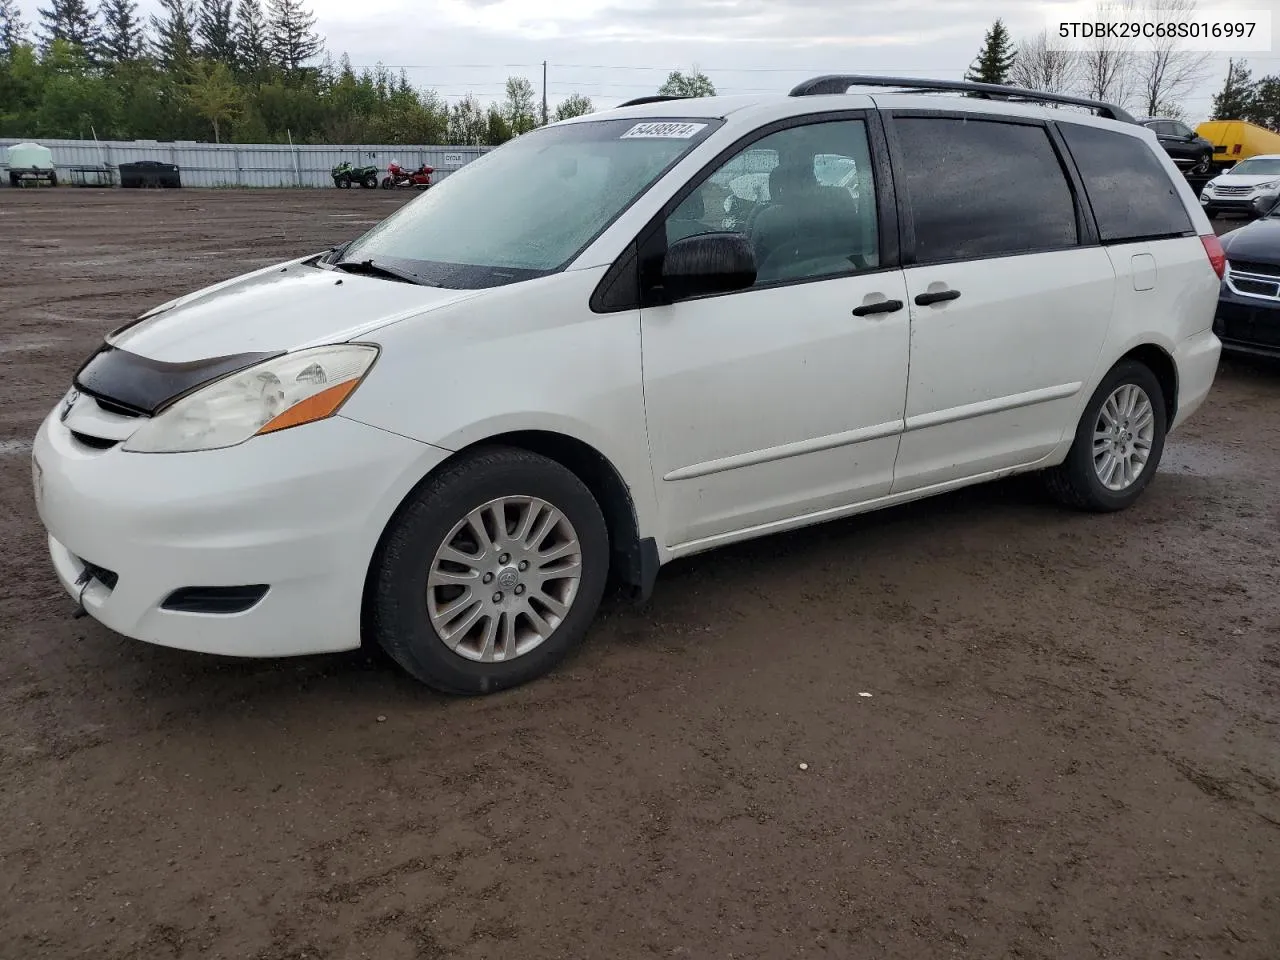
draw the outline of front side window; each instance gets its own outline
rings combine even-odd
[[[921,263],[1029,253],[1066,248],[1078,243],[1076,211],[1070,186],[1046,130],[1040,126],[952,117],[896,117],[894,123],[899,143],[900,163],[914,223],[916,260]]]
[[[1183,235],[1192,230],[1191,221],[1171,177],[1150,146],[1140,138],[1116,131],[1074,123],[1061,123],[1060,130],[1081,174],[1104,244]]]
[[[1175,122],[1170,124],[1173,136],[1183,139],[1189,139],[1193,137],[1193,132],[1186,125]]]
[[[863,120],[837,120],[787,128],[761,138],[719,165],[669,216],[665,224],[667,245],[683,238],[710,232],[739,231],[750,237],[757,259],[757,284],[806,280],[875,268],[880,265],[874,185],[866,126]]]
[[[495,286],[560,270],[668,169],[717,127],[720,122],[708,119],[655,121],[628,119],[583,122],[545,128],[525,134],[467,165],[354,241],[342,254],[343,262],[382,261],[399,267],[421,282],[460,288]]]

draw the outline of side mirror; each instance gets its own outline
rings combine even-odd
[[[698,296],[731,292],[747,288],[755,284],[757,269],[753,245],[744,234],[735,232],[719,232],[702,234],[681,239],[669,246],[662,265],[662,286],[671,302]]]

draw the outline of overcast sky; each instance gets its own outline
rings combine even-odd
[[[804,78],[827,72],[863,72],[960,79],[977,52],[984,33],[996,16],[1002,16],[1016,39],[1044,28],[1044,4],[1018,0],[631,0],[380,0],[375,4],[338,0],[310,0],[329,50],[335,58],[345,51],[357,67],[379,63],[406,68],[414,85],[434,88],[452,103],[469,92],[484,100],[498,98],[507,75],[524,74],[541,93],[543,59],[548,61],[548,98],[551,104],[576,91],[591,97],[598,108],[655,91],[671,69],[701,68],[723,93],[784,91]],[[1203,120],[1226,71],[1226,56],[1213,59],[1205,83],[1184,101],[1190,120]],[[1247,55],[1255,76],[1280,72],[1279,43],[1271,53]],[[1274,0],[1239,0],[1236,6],[1269,7]],[[40,0],[23,0],[30,20]],[[140,0],[145,13],[154,9],[154,0]]]

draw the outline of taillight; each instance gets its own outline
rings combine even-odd
[[[1220,279],[1224,276],[1226,260],[1225,252],[1217,236],[1211,233],[1200,237],[1203,245],[1212,267]]]

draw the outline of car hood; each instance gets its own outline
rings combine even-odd
[[[108,344],[121,350],[162,362],[182,362],[243,353],[274,353],[314,345],[349,340],[386,324],[475,296],[484,291],[442,289],[318,268],[303,258],[228,280],[161,305],[107,337]]]
[[[1227,173],[1213,179],[1214,186],[1256,186],[1260,184],[1280,180],[1280,174],[1248,175],[1235,175]]]
[[[1280,217],[1267,217],[1224,235],[1221,240],[1228,259],[1258,263],[1280,265]]]

